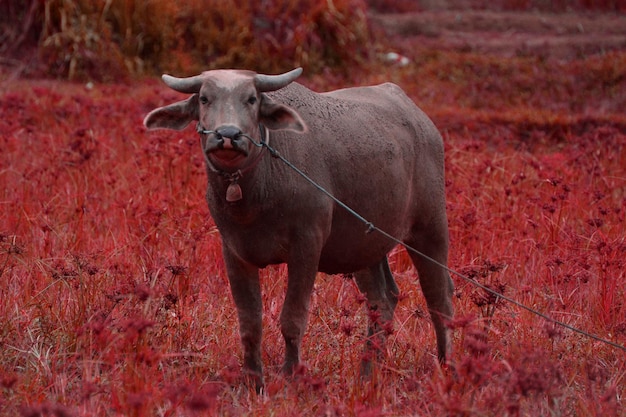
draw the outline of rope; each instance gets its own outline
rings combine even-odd
[[[279,159],[317,189],[330,198],[337,204],[363,223],[367,226],[366,234],[374,231],[378,232],[395,243],[401,245],[410,251],[433,263],[479,288],[514,305],[542,318],[547,321],[584,336],[595,340],[626,352],[626,347],[615,342],[603,338],[585,331],[553,318],[521,303],[490,288],[454,270],[401,241],[373,224],[333,195],[285,158],[276,150],[263,141],[259,144],[266,147],[272,156]]]

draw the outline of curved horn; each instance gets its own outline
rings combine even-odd
[[[286,73],[278,75],[269,75],[257,74],[254,79],[255,85],[259,92],[264,92],[275,91],[282,88],[286,86],[292,82],[301,75],[303,69],[299,67]]]
[[[202,84],[202,80],[200,75],[184,78],[180,78],[174,77],[166,74],[162,74],[162,79],[169,87],[179,92],[184,93],[189,93],[191,94],[198,93]]]

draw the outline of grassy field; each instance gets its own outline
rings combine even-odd
[[[447,367],[437,365],[432,328],[414,271],[404,250],[394,250],[389,259],[401,290],[394,331],[387,343],[388,358],[367,382],[358,377],[367,317],[363,299],[350,279],[320,274],[315,287],[308,330],[303,345],[304,366],[292,381],[279,374],[284,348],[278,325],[286,278],[284,266],[271,267],[263,272],[265,393],[259,396],[242,384],[237,320],[222,262],[219,236],[204,201],[206,178],[195,131],[147,133],[140,122],[150,109],[181,98],[154,78],[114,84],[91,84],[13,77],[2,71],[0,88],[0,416],[49,416],[443,416],[620,416],[626,408],[626,352],[560,327],[488,294],[456,276],[453,355]],[[302,82],[317,90],[390,81],[398,83],[434,120],[445,139],[448,210],[451,239],[450,267],[558,320],[625,346],[626,337],[626,52],[618,51],[560,59],[524,54],[506,56],[468,51],[427,49],[408,44],[401,45],[410,65],[399,66],[377,61],[346,76],[332,73],[304,76]]]

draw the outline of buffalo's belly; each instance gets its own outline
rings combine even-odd
[[[320,254],[317,271],[331,274],[355,272],[379,263],[397,244],[374,231],[366,234],[367,229],[364,225],[350,233],[330,234]],[[279,233],[272,233],[268,230],[263,233],[240,233],[228,236],[222,236],[224,242],[237,257],[259,268],[274,264],[288,263],[291,245],[297,244]]]
[[[367,229],[365,227],[357,232],[362,236],[346,235],[331,235],[323,249],[320,258],[318,271],[330,274],[347,273],[355,272],[372,266],[380,262],[396,245],[396,243],[384,237],[375,231],[366,234]]]

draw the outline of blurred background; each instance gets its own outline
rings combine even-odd
[[[22,77],[50,77],[82,81],[118,81],[132,77],[170,72],[180,75],[197,73],[205,69],[232,67],[243,68],[269,73],[281,72],[295,66],[304,66],[310,75],[329,69],[345,73],[356,67],[367,67],[388,50],[389,23],[385,29],[378,16],[383,15],[439,10],[475,10],[565,12],[573,10],[587,12],[623,12],[626,8],[624,0],[441,0],[177,0],[0,0],[0,69],[12,71]]]

